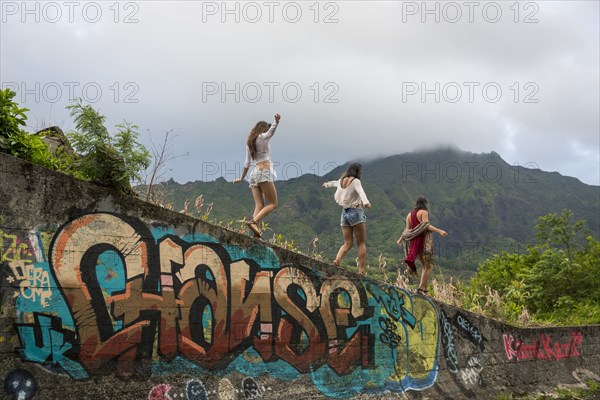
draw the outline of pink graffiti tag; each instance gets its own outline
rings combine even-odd
[[[583,336],[580,332],[572,331],[571,338],[567,343],[552,342],[551,336],[542,334],[540,340],[535,340],[533,344],[529,344],[521,340],[513,338],[512,335],[503,334],[503,341],[507,359],[510,361],[514,360],[517,361],[532,359],[537,359],[544,360],[549,359],[560,360],[565,358],[578,357],[582,354],[580,352]]]

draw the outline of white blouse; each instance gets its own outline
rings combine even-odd
[[[278,124],[276,121],[271,126],[267,132],[261,134],[257,137],[255,142],[256,148],[256,156],[253,161],[257,163],[271,160],[270,153],[270,146],[269,141],[274,134]],[[249,147],[246,145],[246,158],[245,162],[244,167],[248,168],[250,165],[252,160]]]
[[[370,203],[362,187],[361,181],[355,177],[350,184],[346,188],[342,188],[341,183],[342,179],[335,181],[326,182],[323,186],[328,188],[335,187],[337,188],[334,198],[339,205],[345,208],[357,208],[365,204]]]

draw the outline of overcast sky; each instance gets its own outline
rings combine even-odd
[[[599,1],[471,2],[332,1],[264,2],[139,1],[127,2],[24,2],[1,0],[0,79],[3,88],[17,88],[17,100],[29,110],[29,131],[52,124],[69,131],[74,126],[65,108],[71,96],[84,98],[106,116],[109,129],[124,119],[140,125],[142,143],[159,142],[167,130],[176,133],[175,154],[190,153],[171,162],[169,176],[177,181],[212,180],[222,175],[231,181],[244,160],[246,135],[257,120],[271,120],[274,112],[283,115],[279,129],[271,143],[273,160],[279,163],[279,178],[290,178],[302,173],[324,173],[347,160],[397,154],[438,145],[448,145],[477,153],[495,151],[511,164],[527,165],[576,177],[587,184],[600,185],[600,62]]]

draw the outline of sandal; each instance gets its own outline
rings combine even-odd
[[[418,290],[417,288],[417,294],[423,295],[424,296],[428,296],[428,290],[419,288]]]
[[[261,238],[262,236],[260,229],[259,230],[257,223],[253,220],[251,220],[246,222],[247,227],[253,232],[255,237],[257,238]]]

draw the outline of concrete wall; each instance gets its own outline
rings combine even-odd
[[[245,236],[55,173],[0,153],[0,375],[4,383],[3,396],[14,399],[171,399],[438,398],[495,398],[502,392],[522,393],[555,389],[558,384],[580,385],[588,379],[600,379],[600,327],[519,329],[448,306],[404,290],[367,279]]]

